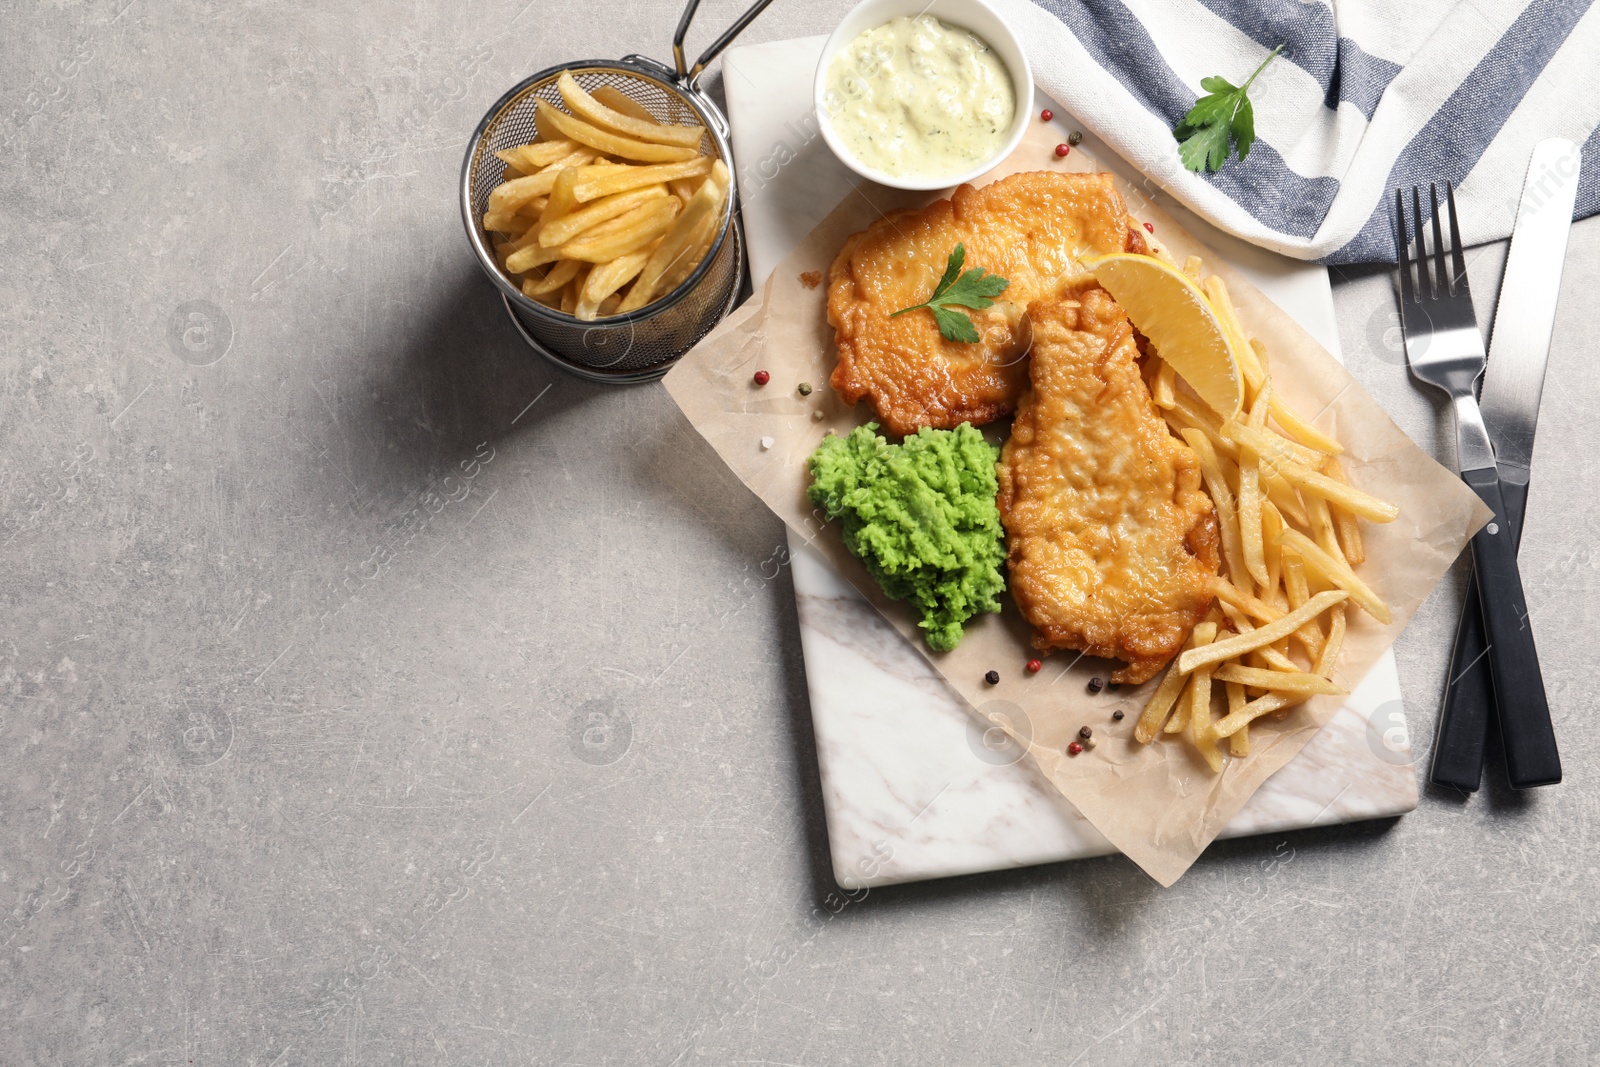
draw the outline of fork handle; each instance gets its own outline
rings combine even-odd
[[[1442,704],[1437,725],[1429,777],[1432,783],[1468,792],[1480,788],[1491,705],[1495,705],[1496,695],[1489,665],[1486,658],[1487,646],[1475,567],[1468,582],[1460,616]]]
[[[1558,783],[1563,775],[1517,562],[1515,528],[1510,522],[1497,468],[1490,466],[1464,471],[1461,476],[1493,512],[1493,518],[1471,540],[1479,591],[1481,615],[1489,645],[1486,654],[1499,702],[1500,722],[1510,784],[1519,789]]]

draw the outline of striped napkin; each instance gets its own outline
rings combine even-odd
[[[1600,3],[1583,0],[989,0],[1025,42],[1038,84],[1090,130],[1174,197],[1226,231],[1294,258],[1335,263],[1393,261],[1392,189],[1446,179],[1455,182],[1466,244],[1509,236],[1533,144],[1552,136],[1584,145],[1577,219],[1600,212]],[[1193,174],[1181,165],[1172,128],[1203,92],[1200,79],[1217,74],[1238,85],[1281,43],[1285,49],[1250,88],[1258,139],[1244,162],[1232,158],[1218,173]]]

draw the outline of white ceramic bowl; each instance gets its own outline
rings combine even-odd
[[[814,108],[821,133],[836,156],[856,173],[881,185],[908,190],[938,190],[970,181],[995,166],[1017,147],[1032,116],[1033,82],[1029,61],[1014,32],[996,12],[978,0],[873,0],[862,0],[838,25],[824,45],[814,81]],[[860,162],[834,131],[825,101],[827,73],[835,56],[862,32],[901,16],[931,15],[950,26],[969,30],[985,41],[1005,65],[1011,78],[1016,103],[1015,114],[1005,140],[992,155],[962,173],[926,177],[890,175]]]

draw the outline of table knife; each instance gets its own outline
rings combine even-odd
[[[1505,267],[1482,384],[1480,408],[1492,443],[1505,501],[1505,518],[1514,544],[1519,543],[1526,504],[1535,432],[1581,161],[1580,149],[1568,140],[1557,138],[1538,142],[1531,157]],[[1430,781],[1470,792],[1480,785],[1491,706],[1518,699],[1515,693],[1496,694],[1489,668],[1476,580],[1470,580],[1460,619],[1433,751]],[[1562,775],[1552,736],[1541,757],[1528,757],[1527,746],[1506,745],[1508,777],[1515,788],[1558,783]]]

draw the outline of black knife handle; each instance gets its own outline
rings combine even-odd
[[[1499,704],[1501,728],[1510,784],[1519,789],[1558,783],[1562,778],[1558,751],[1517,563],[1515,529],[1509,520],[1497,469],[1490,467],[1464,472],[1462,478],[1494,512],[1494,518],[1473,536],[1472,545],[1483,622],[1488,642],[1487,658]]]
[[[1458,626],[1443,702],[1439,716],[1430,771],[1430,782],[1468,792],[1476,791],[1480,786],[1484,761],[1484,748],[1490,717],[1490,707],[1495,706],[1496,694],[1488,657],[1475,567],[1469,578]]]
[[[1489,667],[1475,569],[1469,575],[1451,659],[1446,689],[1437,727],[1430,779],[1435,784],[1449,786],[1468,792],[1476,791],[1481,782],[1485,745],[1491,721],[1490,709],[1497,706],[1491,671]],[[1500,467],[1500,482],[1507,519],[1513,528],[1516,545],[1520,551],[1528,488],[1526,468]]]

